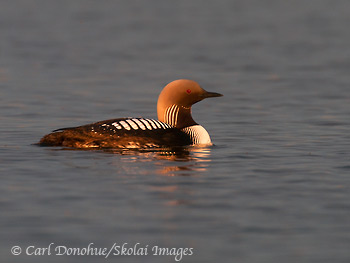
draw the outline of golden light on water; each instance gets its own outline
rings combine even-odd
[[[210,160],[211,148],[209,147],[197,147],[187,147],[163,149],[141,150],[108,150],[106,151],[115,154],[122,155],[120,159],[115,160],[114,164],[119,170],[123,170],[127,174],[143,174],[143,172],[147,174],[158,174],[168,176],[180,176],[193,175],[193,171],[201,172],[206,171],[211,159]],[[155,169],[148,169],[152,167]],[[143,169],[147,167],[147,169]]]

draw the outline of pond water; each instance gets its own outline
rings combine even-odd
[[[350,3],[346,1],[228,1],[47,1],[3,0],[0,9],[0,159],[1,257],[3,262],[177,262],[318,262],[350,262],[350,190],[350,48]],[[222,93],[225,97],[205,100],[193,106],[193,118],[208,130],[215,145],[211,147],[191,147],[178,151],[131,151],[71,150],[33,145],[44,135],[57,128],[75,126],[111,118],[138,117],[156,118],[156,98],[165,84],[180,77],[198,81],[206,90]],[[123,245],[135,254],[147,251],[149,255],[61,255],[73,253],[71,248],[104,248],[121,253]],[[157,247],[168,248],[169,255],[155,255]],[[21,248],[21,255],[15,256],[10,251],[15,245]]]

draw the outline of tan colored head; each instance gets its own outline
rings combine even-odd
[[[191,113],[191,106],[196,103],[206,98],[213,97],[218,97],[223,95],[218,93],[205,91],[198,83],[192,80],[183,79],[179,79],[172,82],[165,86],[159,96],[157,106],[158,119],[161,121],[169,124],[180,129],[189,126],[197,124],[192,118]]]

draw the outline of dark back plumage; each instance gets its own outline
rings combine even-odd
[[[40,140],[39,144],[43,146],[59,146],[81,148],[101,147],[124,148],[144,148],[157,147],[180,146],[188,145],[192,143],[191,137],[187,134],[178,129],[158,120],[141,118],[117,118],[119,119],[114,119],[102,121],[82,126],[58,129],[45,136]]]

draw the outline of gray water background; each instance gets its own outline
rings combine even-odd
[[[105,259],[97,256],[25,256],[13,256],[10,252],[12,245],[46,247],[50,244],[84,248],[91,242],[97,247],[109,247],[122,243],[181,248],[192,247],[195,255],[185,257],[179,262],[350,262],[350,256],[350,47],[350,2],[334,0],[288,1],[267,0],[243,1],[92,1],[2,0],[0,11],[0,229],[0,262],[175,262],[174,256],[116,256]],[[210,132],[215,147],[200,149],[190,149],[183,155],[160,153],[117,153],[98,151],[73,151],[39,147],[31,145],[53,129],[84,124],[105,119],[131,116],[156,117],[157,96],[165,84],[177,78],[189,78],[197,81],[207,90],[223,93],[224,97],[201,102],[193,107],[193,118]]]

